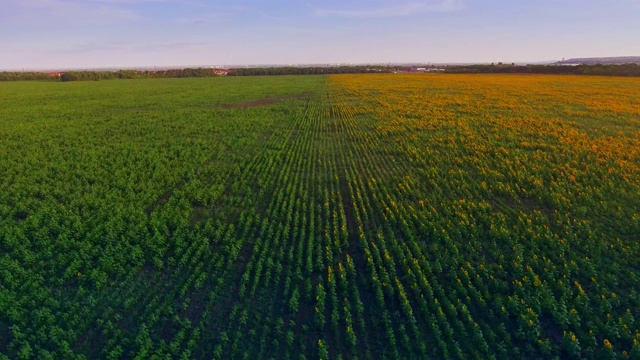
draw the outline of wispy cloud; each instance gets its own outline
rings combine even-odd
[[[220,23],[224,21],[228,20],[236,16],[243,11],[242,9],[232,8],[221,8],[213,9],[207,8],[199,13],[175,18],[170,21],[173,24],[183,25],[194,24],[203,24]]]
[[[92,53],[117,52],[137,53],[146,52],[153,52],[182,49],[199,46],[207,45],[208,43],[200,41],[176,41],[172,42],[167,42],[136,43],[120,42],[115,42],[105,43],[91,42],[79,43],[60,48],[52,49],[48,52],[53,53],[75,54]]]
[[[258,18],[275,21],[280,20],[284,20],[285,18],[276,16],[255,6],[244,6],[240,5],[228,6],[223,6],[207,4],[199,4],[197,6],[199,11],[187,16],[178,17],[172,20],[171,23],[183,25],[188,24],[204,24],[219,23],[230,20],[234,18],[245,17],[249,17]]]
[[[130,4],[136,1],[158,1],[156,0],[97,0],[85,1],[63,0],[7,0],[4,13],[0,18],[7,22],[25,23],[26,22],[49,23],[78,24],[111,24],[137,20],[141,18],[137,13],[122,6],[124,4]]]
[[[461,10],[464,6],[460,0],[445,0],[437,3],[424,1],[400,4],[392,6],[373,8],[348,10],[340,9],[330,9],[316,8],[315,13],[317,16],[326,17],[330,16],[352,18],[375,18],[392,17],[407,16],[421,13],[434,12],[451,12]]]
[[[133,4],[154,3],[160,3],[175,2],[172,0],[87,0],[84,2],[93,3],[114,4]]]
[[[218,23],[229,18],[235,14],[227,13],[210,13],[208,14],[203,14],[195,16],[185,17],[181,17],[176,19],[171,22],[181,25],[186,24],[205,24]]]

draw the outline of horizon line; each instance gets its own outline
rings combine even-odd
[[[101,71],[134,70],[168,70],[194,68],[228,69],[237,68],[252,68],[269,67],[273,68],[282,67],[328,67],[351,66],[410,66],[415,65],[436,66],[459,65],[483,65],[495,63],[487,61],[469,62],[410,62],[351,62],[309,63],[268,63],[262,64],[258,63],[230,64],[169,65],[163,66],[152,65],[110,66],[106,66],[62,67],[35,67],[13,68],[0,69],[0,72],[44,72],[67,71]],[[549,60],[545,61],[515,62],[502,61],[503,64],[531,65],[548,64],[557,62],[562,60]]]

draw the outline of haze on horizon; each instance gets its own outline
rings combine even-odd
[[[422,62],[531,62],[566,58],[640,55],[640,27],[636,24],[640,16],[640,0],[493,1],[467,0],[308,0],[304,1],[269,0],[208,1],[202,0],[0,0],[0,70],[28,69],[173,66],[203,64],[280,64]]]

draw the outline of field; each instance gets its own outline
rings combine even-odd
[[[316,359],[499,358],[640,358],[640,276],[640,79],[560,76],[387,74],[383,75],[349,75],[126,80],[65,83],[30,82],[0,83],[0,357],[49,359],[96,358]]]

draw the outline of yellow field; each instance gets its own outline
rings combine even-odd
[[[467,290],[442,282],[457,310],[439,320],[439,324],[470,321],[468,329],[482,328],[486,340],[487,332],[511,338],[505,342],[479,341],[472,346],[481,350],[486,343],[493,351],[518,344],[511,356],[533,355],[610,356],[609,350],[625,356],[640,341],[640,329],[632,322],[640,307],[637,262],[640,257],[640,79],[560,76],[465,75],[410,75],[350,76],[331,76],[329,82],[330,95],[338,116],[350,120],[353,140],[373,155],[364,160],[370,172],[380,176],[371,180],[390,192],[383,218],[392,222],[429,224],[417,236],[436,252],[426,256],[424,266],[458,273],[448,278]],[[458,352],[456,343],[441,347],[440,356]],[[461,344],[475,335],[455,333]],[[459,312],[461,304],[477,310],[472,314]],[[415,281],[427,285],[434,280],[419,275]],[[436,296],[427,303],[443,304]],[[425,299],[417,292],[417,304]],[[421,309],[437,309],[426,303]],[[375,226],[363,232],[375,233]]]

